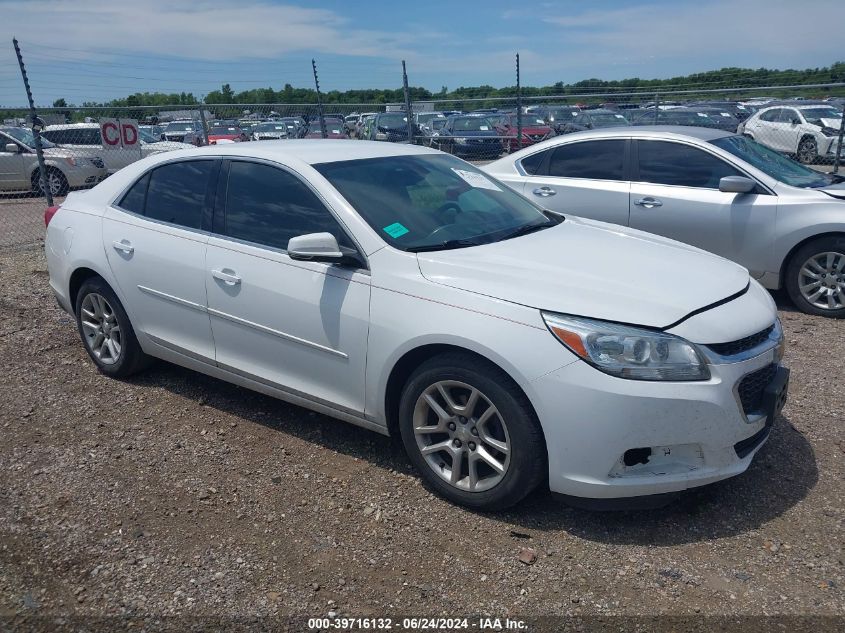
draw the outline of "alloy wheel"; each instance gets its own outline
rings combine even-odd
[[[816,141],[812,139],[803,139],[799,145],[798,154],[799,161],[803,164],[811,164],[816,160],[818,153]]]
[[[83,299],[81,306],[81,322],[85,341],[94,356],[102,363],[106,365],[111,365],[117,362],[120,358],[122,346],[122,333],[114,310],[107,300],[101,295],[97,293],[89,293]]]
[[[506,422],[495,405],[475,387],[459,381],[443,380],[430,385],[418,398],[413,413],[413,429],[417,445],[428,466],[442,479],[456,488],[472,492],[480,492],[492,488],[502,481],[509,468],[512,448]]]
[[[805,261],[799,271],[798,287],[804,299],[813,306],[825,310],[837,310],[845,308],[845,253],[839,252],[823,252],[812,256]]]

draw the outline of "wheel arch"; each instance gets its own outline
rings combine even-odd
[[[68,298],[71,305],[75,310],[76,301],[78,293],[84,282],[89,279],[95,277],[99,277],[114,290],[114,289],[105,276],[90,267],[84,265],[76,268],[71,274],[68,281]]]
[[[795,253],[810,242],[820,239],[830,237],[840,237],[845,238],[845,231],[829,231],[823,233],[815,234],[804,238],[795,244],[788,252],[782,260],[779,273],[779,288],[785,288],[786,278],[786,273],[790,263]]]
[[[388,376],[384,392],[383,401],[385,420],[389,434],[395,437],[399,437],[398,420],[399,405],[402,390],[416,367],[422,363],[434,357],[449,353],[461,353],[475,358],[505,374],[524,395],[531,408],[531,415],[537,416],[530,396],[519,381],[503,366],[482,353],[454,343],[424,343],[406,351],[396,360]]]

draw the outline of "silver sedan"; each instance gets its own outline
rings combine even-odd
[[[767,289],[786,288],[795,305],[804,312],[838,318],[845,318],[845,177],[817,172],[742,136],[710,129],[687,127],[658,126],[597,130],[556,137],[489,164],[482,168],[525,196],[554,211],[578,215],[647,231],[682,241],[740,263]],[[595,257],[613,257],[612,253],[597,253]]]

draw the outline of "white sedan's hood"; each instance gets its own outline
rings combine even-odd
[[[737,264],[687,245],[643,232],[585,219],[568,216],[561,225],[521,237],[478,247],[420,253],[418,259],[422,275],[434,282],[544,310],[653,327],[665,327],[675,323],[691,313],[743,291],[749,284],[748,271]]]

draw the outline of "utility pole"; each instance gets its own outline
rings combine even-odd
[[[323,139],[327,139],[327,133],[323,109],[322,100],[318,78],[316,63],[314,59],[312,59],[312,66],[316,90],[317,98],[318,113],[321,133]]]
[[[53,196],[49,185],[43,153],[43,147],[40,133],[44,126],[43,122],[37,115],[35,106],[19,44],[16,38],[13,38],[13,43],[23,81],[25,88],[30,110],[30,114],[37,158],[39,166],[39,173],[41,190],[44,192],[48,206],[54,206]]]

